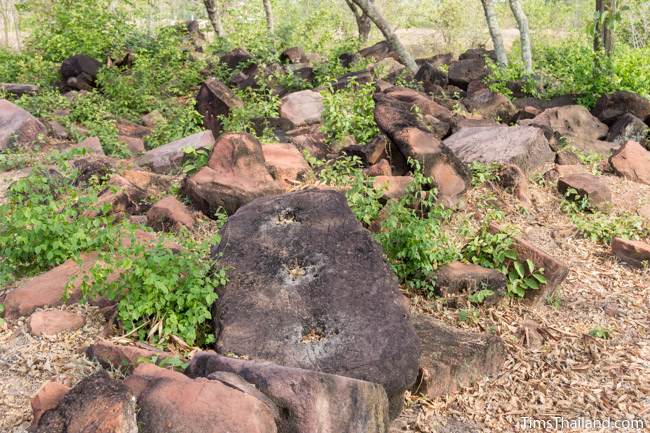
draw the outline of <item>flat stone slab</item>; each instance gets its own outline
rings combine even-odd
[[[513,127],[498,126],[494,127],[484,127],[464,128],[444,140],[444,144],[464,163],[480,162],[485,163],[510,163],[518,166],[527,174],[532,172],[542,164],[554,161],[554,155],[542,130],[534,127]]]
[[[212,251],[219,265],[228,268],[228,284],[217,289],[220,297],[215,304],[213,317],[217,339],[216,348],[221,353],[232,353],[270,361],[277,364],[355,378],[384,385],[391,404],[390,417],[396,416],[401,409],[403,393],[416,379],[419,349],[414,330],[407,320],[407,312],[401,301],[398,281],[384,260],[382,249],[355,218],[342,194],[331,190],[298,192],[257,199],[239,209],[222,229],[222,243]]]

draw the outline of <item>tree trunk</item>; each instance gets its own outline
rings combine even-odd
[[[613,41],[614,36],[611,30],[610,24],[613,16],[616,12],[616,0],[596,0],[596,9],[594,31],[594,51],[597,52],[603,50],[608,56],[612,54],[614,44]]]
[[[221,20],[219,13],[215,0],[203,0],[206,10],[208,16],[211,24],[218,37],[225,37],[225,32],[222,25]]]
[[[503,67],[507,66],[508,62],[503,41],[502,35],[494,8],[493,0],[481,0],[488,27],[494,47],[498,65]]]
[[[368,0],[350,0],[361,9],[377,27],[381,31],[392,50],[396,52],[403,64],[410,69],[413,73],[417,73],[418,67],[415,61],[411,55],[406,49],[392,29],[389,24],[384,18],[372,2]]]
[[[266,16],[267,26],[269,33],[273,33],[274,31],[274,20],[271,2],[270,0],[263,0],[263,3],[265,11]]]
[[[350,0],[346,0],[346,2],[354,14],[358,29],[358,35],[359,41],[363,44],[367,43],[371,29],[372,22],[369,17]],[[374,0],[370,0],[371,3],[374,3]]]
[[[525,72],[530,75],[533,71],[532,56],[531,41],[528,20],[521,4],[520,0],[509,0],[511,10],[517,22],[519,30],[522,55],[522,59],[524,63]]]

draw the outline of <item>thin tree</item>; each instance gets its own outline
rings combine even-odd
[[[531,42],[528,20],[521,4],[520,0],[509,0],[511,10],[516,20],[520,35],[521,50],[522,58],[524,64],[525,72],[528,74],[532,74],[533,68]]]
[[[270,0],[263,0],[263,3],[266,17],[267,25],[267,26],[269,33],[273,33],[274,31],[274,19],[271,2]]]
[[[487,24],[494,47],[496,58],[497,56],[497,63],[503,67],[507,66],[508,62],[504,44],[502,35],[494,7],[494,0],[481,0]]]
[[[347,4],[354,14],[357,25],[358,31],[358,35],[359,41],[363,44],[367,43],[371,29],[372,22],[368,16],[363,10],[359,8],[350,0],[346,0]],[[374,0],[370,0],[371,3],[374,3]]]
[[[354,4],[360,8],[370,19],[374,23],[384,36],[391,49],[397,54],[403,64],[416,74],[418,67],[415,61],[411,55],[406,49],[388,23],[371,1],[367,0],[351,0]]]
[[[616,15],[616,11],[617,7],[616,0],[596,0],[596,9],[594,31],[594,51],[598,52],[602,50],[609,56],[612,53],[614,45],[614,36],[612,30],[612,24]]]
[[[225,37],[225,32],[223,27],[218,9],[215,0],[203,0],[208,17],[212,26],[218,37]]]

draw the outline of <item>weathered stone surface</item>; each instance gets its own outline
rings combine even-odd
[[[280,117],[289,121],[295,127],[303,126],[322,122],[323,103],[323,99],[319,92],[308,90],[303,91],[295,92],[285,96],[282,98],[280,108]]]
[[[519,123],[525,126],[535,126],[549,130],[562,136],[572,137],[578,143],[595,141],[606,137],[608,132],[608,127],[593,116],[590,113],[585,107],[578,105],[570,105],[547,109],[533,119],[524,120]]]
[[[485,127],[489,127],[504,126],[491,119],[485,119],[478,117],[474,117],[454,116],[451,120],[451,132],[455,133],[462,129],[466,128]]]
[[[324,158],[329,154],[330,150],[326,142],[326,138],[324,134],[320,129],[320,125],[311,125],[313,126],[299,128],[286,132],[289,137],[289,141],[297,147],[299,151],[303,152],[306,151],[318,158]]]
[[[196,107],[198,112],[203,115],[205,128],[211,130],[214,137],[218,138],[222,131],[222,125],[219,116],[225,115],[229,114],[231,110],[242,107],[243,103],[227,86],[213,78],[204,82],[201,86],[196,98],[197,102]]]
[[[461,60],[478,58],[483,59],[487,57],[495,61],[496,61],[496,55],[494,50],[488,50],[483,47],[478,47],[476,48],[470,48],[465,51],[459,55],[459,59]]]
[[[72,277],[80,273],[80,267],[73,260],[69,260],[64,263],[38,276],[20,283],[14,290],[8,292],[4,302],[5,306],[5,318],[12,319],[28,315],[40,307],[51,306],[56,306],[64,304],[63,298],[66,291],[66,286]],[[69,302],[76,302],[81,296],[80,289],[81,281],[75,278],[69,292]],[[95,263],[98,254],[85,254],[81,256],[82,262],[81,270],[86,271]]]
[[[555,162],[559,165],[580,165],[580,160],[576,154],[572,152],[568,151],[559,151],[556,155]]]
[[[105,155],[100,139],[97,137],[88,137],[79,143],[73,148],[80,148],[85,150],[87,154],[91,154],[103,156]]]
[[[9,83],[0,83],[0,92],[5,92],[16,96],[29,95],[33,95],[37,94],[40,89],[38,85],[29,84]]]
[[[577,164],[575,165],[557,165],[545,173],[544,174],[544,180],[550,184],[555,183],[562,177],[566,177],[571,175],[588,173],[587,169],[581,165]]]
[[[398,55],[392,51],[389,44],[384,40],[383,40],[369,47],[360,50],[359,53],[362,57],[367,58],[373,59],[376,61],[380,60],[384,58],[391,57],[398,60]]]
[[[123,136],[135,138],[144,138],[152,132],[151,128],[128,121],[124,119],[119,119],[116,124],[119,136]]]
[[[29,319],[29,325],[30,331],[34,336],[53,335],[66,331],[73,331],[79,329],[84,325],[85,321],[84,317],[77,313],[59,310],[51,310],[47,311],[34,312]]]
[[[135,186],[147,192],[147,195],[152,196],[161,196],[167,192],[175,181],[174,177],[166,175],[158,174],[144,170],[127,170],[122,173],[122,177]]]
[[[407,68],[397,60],[390,58],[385,58],[369,66],[369,70],[379,79],[384,79],[389,81],[393,81]]]
[[[108,213],[118,218],[124,217],[127,215],[140,214],[147,210],[148,206],[146,199],[148,194],[147,191],[135,185],[122,176],[117,174],[113,174],[107,183],[107,187],[98,195],[98,199],[94,208],[85,210],[84,215],[95,216],[104,213],[104,206],[108,205]]]
[[[376,190],[384,192],[383,193],[384,198],[389,199],[394,199],[398,200],[406,194],[408,186],[414,179],[410,176],[376,176],[373,180],[373,186]]]
[[[215,143],[215,139],[210,131],[203,131],[148,151],[136,160],[137,164],[143,167],[146,167],[157,173],[170,173],[180,168],[184,157],[184,148],[203,149],[211,149]]]
[[[551,108],[569,105],[576,105],[577,103],[578,95],[570,95],[562,95],[549,99],[544,99],[527,96],[515,98],[513,102],[516,107],[521,109],[528,106],[538,109],[540,112],[545,110]]]
[[[146,151],[143,139],[138,137],[134,137],[123,135],[118,136],[119,141],[127,146],[127,148],[131,154],[139,155]]]
[[[289,63],[293,64],[302,63],[306,61],[306,56],[304,50],[300,47],[290,47],[281,52],[279,58],[282,63]]]
[[[109,378],[105,371],[100,371],[82,381],[66,394],[56,408],[45,412],[38,421],[35,433],[138,433],[138,426],[136,420],[136,408],[135,399],[128,391],[125,385],[118,381]]]
[[[194,224],[194,217],[182,202],[172,196],[167,196],[162,199],[152,206],[147,213],[147,220],[149,225],[153,228],[160,231],[179,230],[184,227],[191,230]]]
[[[626,113],[618,118],[615,123],[611,127],[606,140],[621,145],[628,141],[635,141],[642,144],[647,143],[646,147],[650,147],[650,142],[647,141],[650,133],[650,128],[640,119],[630,113]]]
[[[506,358],[506,351],[505,346],[499,337],[454,328],[450,327],[423,314],[419,314],[411,318],[421,343],[422,351],[418,380],[413,388],[414,392],[422,394],[429,398],[433,398],[456,393],[459,387],[467,386],[485,377],[498,373]]]
[[[40,418],[44,412],[57,407],[60,402],[70,389],[68,386],[53,381],[49,381],[44,383],[31,400],[31,405],[33,417],[32,423],[33,427],[37,425]]]
[[[235,48],[230,51],[224,54],[219,60],[230,69],[235,69],[240,67],[244,67],[250,63],[254,62],[254,56],[246,50],[242,48]]]
[[[641,241],[627,240],[619,238],[614,238],[611,245],[614,253],[621,261],[637,267],[642,267],[650,265],[650,246],[647,242]]]
[[[371,177],[382,176],[392,176],[392,170],[389,162],[385,159],[382,159],[378,162],[370,166],[364,170],[367,175]]]
[[[312,170],[302,154],[293,144],[285,143],[263,144],[262,149],[267,168],[272,177],[279,183],[284,186],[287,190],[297,185],[300,181],[305,179]]]
[[[495,270],[481,267],[481,266],[459,262],[453,262],[441,267],[438,271],[436,279],[436,290],[443,296],[465,293],[471,294],[486,289],[491,290],[495,293],[487,300],[494,301],[505,294],[506,278],[504,274]]]
[[[414,115],[411,109],[412,104],[384,94],[376,93],[375,98],[376,103],[375,112],[375,118],[379,127],[399,149],[399,153],[405,157],[414,159],[420,162],[424,174],[433,179],[438,189],[439,197],[446,205],[453,205],[470,185],[470,176],[462,162],[433,134],[423,129],[421,123]]]
[[[501,94],[492,92],[488,89],[483,89],[472,93],[462,100],[463,105],[472,113],[481,115],[485,118],[500,121],[506,123],[510,121],[517,111],[516,107],[512,103],[507,97]]]
[[[75,185],[85,184],[92,178],[101,181],[111,176],[116,167],[118,161],[108,157],[100,155],[94,155],[90,155],[81,157],[74,160],[72,164],[77,171],[77,176],[74,181]]]
[[[558,191],[565,197],[568,190],[572,189],[576,191],[579,197],[584,197],[588,198],[590,206],[604,210],[611,206],[612,193],[608,186],[598,177],[588,173],[579,173],[558,178]],[[578,197],[570,197],[575,199]]]
[[[633,141],[629,141],[620,147],[612,156],[609,161],[615,172],[619,175],[633,181],[650,185],[650,151],[647,150],[638,143]]]
[[[160,368],[150,364],[143,364],[136,368],[132,375],[127,378],[125,382],[130,391],[137,397],[138,405],[137,421],[140,428],[139,433],[278,433],[272,409],[264,403],[251,395],[254,390],[248,393],[227,385],[219,381],[202,378],[192,379],[180,373]]]
[[[102,63],[84,54],[78,54],[65,59],[60,66],[60,73],[64,87],[69,90],[71,89],[82,90],[91,90],[95,85],[95,81]]]
[[[418,348],[413,329],[406,320],[407,312],[401,303],[397,280],[383,259],[383,252],[352,214],[343,195],[331,190],[298,192],[258,199],[239,209],[223,228],[224,240],[213,252],[220,265],[230,268],[228,285],[217,289],[219,297],[213,309],[218,351],[222,353],[234,353],[271,361],[281,365],[307,369],[379,383],[385,387],[391,404],[391,418],[398,414],[402,404],[402,394],[414,381],[417,371]]]
[[[141,120],[144,126],[154,129],[158,125],[166,121],[164,116],[159,110],[155,110],[141,116]]]
[[[275,181],[267,169],[262,147],[258,140],[249,134],[230,133],[222,135],[216,143],[214,147],[207,166],[185,180],[184,189],[195,205],[207,215],[213,217],[219,209],[223,209],[230,214],[234,213],[238,208],[256,198],[279,193],[283,191],[282,185]]]
[[[423,62],[415,76],[415,80],[419,81],[422,83],[424,91],[429,94],[433,93],[437,88],[437,86],[443,87],[448,84],[448,78],[446,73],[445,73],[435,65],[429,62]]]
[[[23,146],[37,139],[40,134],[46,135],[47,129],[44,124],[25,110],[6,100],[2,99],[0,102],[0,152],[5,149],[12,146]]]
[[[125,367],[129,369],[135,368],[143,359],[153,360],[154,357],[159,361],[174,355],[154,348],[145,348],[141,347],[120,345],[107,341],[101,340],[90,345],[85,351],[86,356],[90,359],[98,362],[105,368],[121,369]]]
[[[489,70],[487,67],[484,59],[480,57],[474,57],[460,60],[450,63],[448,71],[449,82],[463,89],[467,89],[469,83],[476,80],[481,80],[489,75]]]
[[[391,144],[389,139],[383,134],[380,134],[375,137],[366,145],[356,145],[343,149],[343,153],[352,156],[358,156],[365,165],[372,165],[376,164],[381,160],[385,158],[389,158],[389,152]]]
[[[626,113],[629,113],[646,122],[650,121],[650,100],[632,92],[626,91],[618,91],[611,94],[603,95],[596,103],[592,111],[593,115],[600,119],[603,122],[609,125],[615,123],[618,118]]]
[[[187,373],[192,377],[209,377],[216,372],[229,372],[240,376],[270,398],[279,409],[278,429],[282,432],[309,433],[385,433],[388,428],[388,401],[385,391],[381,385],[346,377],[278,365],[265,361],[248,360],[228,358],[212,352],[200,352],[192,359]]]
[[[384,92],[387,95],[400,101],[411,104],[412,108],[415,105],[422,116],[430,115],[442,121],[449,121],[453,115],[450,110],[434,101],[432,99],[421,93],[409,88],[394,86]]]
[[[529,196],[529,183],[527,177],[524,173],[517,165],[507,164],[501,168],[497,174],[497,184],[506,191],[512,194],[521,202],[523,206],[528,207],[532,206],[532,202]]]
[[[509,163],[519,166],[527,175],[546,162],[553,162],[554,154],[550,148],[544,134],[540,129],[532,127],[511,127],[499,126],[497,127],[486,127],[464,128],[444,140],[444,144],[464,163],[478,162],[489,163],[494,162]]]
[[[535,302],[543,301],[549,295],[553,294],[570,272],[567,266],[532,244],[523,238],[515,236],[513,239],[513,247],[521,260],[531,260],[534,264],[536,268],[544,268],[544,274],[547,284],[542,286],[537,290],[528,290],[526,293],[526,298]],[[498,224],[493,222],[489,228],[492,233],[496,233],[501,232],[501,228]]]
[[[65,140],[69,139],[69,134],[66,128],[57,121],[55,120],[50,120],[44,122],[47,128],[49,136],[56,139],[61,140]]]

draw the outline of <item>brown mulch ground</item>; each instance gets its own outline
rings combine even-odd
[[[510,300],[493,307],[481,307],[477,323],[469,324],[459,321],[457,310],[446,309],[434,301],[415,299],[414,308],[424,308],[446,323],[479,331],[493,332],[503,338],[508,348],[508,358],[500,374],[464,389],[457,395],[430,401],[411,397],[407,408],[394,426],[393,432],[504,432],[527,431],[520,426],[522,416],[548,420],[559,415],[567,420],[578,418],[622,420],[632,418],[645,419],[645,430],[565,428],[561,431],[650,431],[650,270],[634,269],[618,262],[608,247],[581,238],[571,230],[571,222],[559,209],[560,198],[552,189],[531,185],[531,193],[535,207],[529,212],[521,212],[510,196],[496,192],[507,215],[506,222],[515,224],[533,243],[569,266],[570,272],[560,289],[561,302],[554,307],[545,303],[529,305]],[[633,211],[650,202],[650,187],[606,175],[604,179],[614,193],[614,209]],[[607,328],[612,336],[608,340],[591,337],[588,332],[597,327]],[[485,189],[471,191],[468,200],[468,209],[483,198]],[[554,431],[538,429],[529,431]]]

